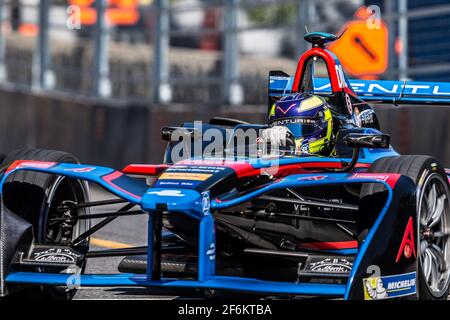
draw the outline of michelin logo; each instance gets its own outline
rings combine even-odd
[[[416,272],[411,273],[396,275],[381,277],[372,277],[363,279],[364,293],[364,300],[374,300],[394,298],[404,296],[411,295],[416,293]]]

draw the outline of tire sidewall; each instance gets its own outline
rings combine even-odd
[[[430,157],[424,164],[421,169],[416,181],[415,180],[417,190],[416,193],[417,222],[416,243],[416,251],[418,254],[416,262],[417,273],[418,293],[418,298],[422,300],[446,300],[449,293],[450,285],[448,286],[446,292],[445,290],[441,296],[436,296],[432,294],[428,287],[424,278],[423,272],[420,260],[421,259],[420,244],[420,211],[419,204],[422,197],[423,189],[425,183],[432,174],[437,174],[443,177],[447,178],[445,171],[438,161]],[[448,195],[449,189],[448,182],[446,185],[447,191]]]
[[[47,227],[47,222],[51,203],[49,203],[49,194],[52,187],[57,181],[58,177],[49,174],[27,171],[14,173],[9,177],[8,182],[12,182],[15,179],[20,182],[34,185],[42,189],[43,195],[42,201],[39,210],[39,216],[30,221],[35,229],[35,240],[39,241],[43,241]],[[33,149],[19,149],[13,151],[6,156],[0,166],[1,170],[6,170],[15,160],[48,161],[63,163],[73,163],[78,164],[79,160],[74,156],[65,152],[51,150]],[[30,298],[36,299],[47,298],[59,300],[64,300],[71,299],[78,289],[63,290],[59,287],[49,286],[33,286],[26,289],[23,295]],[[79,181],[82,195],[85,202],[89,201],[89,191],[88,184],[84,181]],[[86,260],[85,258],[79,267],[82,274],[86,266]],[[88,248],[89,246],[89,238],[82,246]],[[88,230],[91,221],[87,221],[85,226]],[[32,173],[34,176],[26,176],[27,173]]]

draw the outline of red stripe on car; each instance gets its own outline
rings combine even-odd
[[[386,182],[393,190],[394,187],[401,175],[400,174],[386,173],[355,173],[349,178],[352,179],[373,179]]]
[[[304,243],[300,245],[299,246],[303,248],[321,250],[327,250],[348,249],[354,249],[358,248],[358,242],[356,241],[339,241],[337,242],[322,242]]]
[[[28,168],[26,167],[33,168],[40,168],[47,169],[57,164],[56,162],[37,161],[33,160],[16,160],[10,165],[6,171],[6,173],[7,173],[17,168]]]
[[[110,185],[116,189],[126,194],[139,200],[141,199],[141,197],[130,192],[122,188],[113,182],[115,180],[123,176],[123,173],[118,171],[115,171],[102,177],[103,180]]]
[[[234,170],[238,178],[243,178],[257,176],[266,173],[272,175],[277,178],[285,177],[292,174],[313,173],[321,172],[321,169],[326,168],[331,168],[338,169],[342,168],[342,164],[340,161],[332,162],[307,162],[290,164],[286,164],[278,166],[273,166],[265,168],[256,168],[247,162],[236,162],[224,160],[187,160],[177,163],[184,165],[197,165],[220,166],[228,167]],[[370,164],[360,163],[355,166],[357,168],[366,168],[370,167]]]

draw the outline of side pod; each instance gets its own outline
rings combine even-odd
[[[347,285],[345,299],[366,300],[397,297],[416,294],[417,250],[418,239],[415,239],[417,234],[416,189],[415,185],[409,177],[400,176],[387,200],[387,205],[378,216],[361,244],[351,273]],[[368,214],[368,212],[361,212],[360,214]],[[364,207],[363,203],[359,206]]]

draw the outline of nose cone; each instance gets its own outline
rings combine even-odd
[[[142,200],[142,208],[146,211],[155,211],[158,204],[167,204],[167,210],[171,212],[181,212],[199,218],[209,213],[209,196],[207,197],[194,190],[188,189],[179,189],[150,188],[145,194]]]

